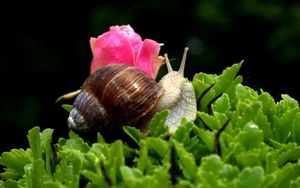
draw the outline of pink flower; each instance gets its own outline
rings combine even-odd
[[[124,25],[120,26],[111,26],[109,31],[104,33],[96,38],[90,37],[90,46],[92,51],[93,57],[90,71],[92,73],[98,69],[109,64],[118,64],[122,63],[131,65],[137,67],[145,72],[153,78],[155,78],[159,68],[163,61],[163,58],[159,54],[161,44],[158,43],[150,39],[146,39],[142,41],[141,37],[132,29],[130,25]]]

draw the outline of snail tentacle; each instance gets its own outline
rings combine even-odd
[[[186,47],[185,46],[183,56],[181,62],[180,67],[178,71],[179,74],[183,76],[184,76],[184,72],[186,61],[187,53],[189,49],[190,48]]]
[[[169,72],[173,72],[172,66],[171,65],[167,54],[164,54],[166,64],[168,72],[171,73]]]

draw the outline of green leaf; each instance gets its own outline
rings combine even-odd
[[[300,177],[299,177],[295,180],[291,180],[290,187],[292,188],[296,188],[300,187]]]
[[[196,100],[198,101],[200,97],[204,95],[204,93],[208,91],[208,90],[215,82],[214,77],[215,79],[216,75],[210,75],[203,73],[199,73],[194,75],[192,83],[195,91]]]
[[[275,101],[274,100],[270,94],[266,92],[263,92],[263,90],[259,96],[258,96],[257,100],[261,102],[263,107],[263,114],[264,114],[269,118],[267,119],[271,119],[276,109]]]
[[[246,149],[244,150],[250,150],[252,149],[261,147],[263,143],[263,132],[259,129],[257,125],[252,122],[248,122],[238,136],[240,144]]]
[[[294,161],[300,158],[300,146],[298,146],[294,143],[290,143],[282,145],[282,147],[277,150],[276,153],[277,153],[276,160],[279,166],[281,166],[288,162],[293,161]]]
[[[59,140],[58,148],[59,147],[61,147],[63,151],[74,150],[78,150],[80,152],[84,153],[88,152],[90,148],[88,144],[78,135],[71,131],[70,130],[69,136],[70,138],[66,140],[64,139]]]
[[[167,135],[168,131],[168,127],[165,124],[165,122],[170,112],[168,109],[166,109],[159,112],[157,112],[151,120],[149,124],[149,129],[147,135],[148,136],[156,137],[163,136],[163,137]]]
[[[230,100],[231,108],[232,109],[233,109],[238,100],[235,91],[236,93],[236,89],[237,85],[241,84],[243,80],[243,77],[239,75],[235,77],[235,78],[228,88],[224,93],[226,93],[228,96]]]
[[[212,130],[220,129],[224,124],[227,120],[228,118],[225,113],[214,112],[214,114],[212,115],[209,114],[204,112],[199,111],[197,114],[198,117],[201,118],[202,122],[208,127]]]
[[[28,149],[25,151],[21,149],[19,150],[13,150],[8,153],[4,153],[0,160],[0,164],[8,166],[6,172],[1,174],[2,177],[11,178],[16,178],[25,175],[26,179],[26,183],[32,187],[39,187],[45,179],[47,177],[51,174],[51,166],[53,161],[53,155],[50,143],[52,139],[52,135],[53,129],[46,129],[40,133],[39,127],[35,127],[28,131],[28,138],[31,149],[32,150]],[[12,167],[11,162],[15,163]]]
[[[292,122],[291,129],[291,141],[293,141],[297,143],[299,146],[300,144],[300,113],[298,113],[300,112],[296,113]]]
[[[71,152],[70,152],[67,154],[62,158],[61,159],[59,165],[56,166],[55,172],[53,176],[54,178],[63,184],[68,188],[79,187],[80,173],[81,168],[82,164],[82,159],[79,153],[75,151]]]
[[[139,143],[144,137],[144,135],[140,130],[135,128],[136,127],[128,126],[124,126],[123,129],[138,145]]]
[[[94,143],[92,146],[91,150],[90,151],[97,156],[98,159],[103,160],[107,159],[109,156],[108,157],[109,153],[108,155],[109,151],[109,149],[108,145],[98,143]]]
[[[20,179],[24,174],[24,166],[31,163],[32,161],[32,154],[30,149],[25,150],[23,149],[12,149],[11,151],[2,153],[1,157],[0,158],[0,165],[5,166],[5,172],[2,172],[0,175],[1,178],[6,179]]]
[[[235,152],[235,158],[237,162],[237,165],[242,168],[251,166],[250,167],[262,165],[266,157],[267,152],[265,148],[256,148],[249,150],[245,151],[241,151]]]
[[[27,185],[30,187],[42,187],[43,183],[47,180],[51,180],[50,176],[51,175],[46,172],[51,173],[51,167],[50,160],[52,157],[52,153],[51,149],[50,142],[52,138],[52,131],[51,129],[47,129],[40,133],[40,129],[39,127],[35,127],[28,131],[28,137],[29,143],[32,153],[33,159],[32,164],[27,165],[27,167],[25,171],[26,181],[27,179]],[[43,154],[47,155],[46,156],[46,163],[43,158]]]
[[[176,154],[178,157],[179,166],[183,173],[184,177],[191,181],[194,181],[196,177],[197,167],[195,161],[195,159],[191,153],[187,152],[182,144],[177,142],[174,139],[173,143],[175,147],[176,153]]]
[[[143,172],[138,169],[134,168],[130,168],[126,166],[122,166],[121,168],[120,166],[120,170],[125,183],[128,186],[126,187],[136,188],[140,187],[145,187],[145,185],[143,186],[143,182],[142,177],[143,179]]]
[[[238,84],[236,87],[236,95],[240,102],[241,101],[242,101],[249,104],[248,102],[255,101],[258,97],[258,96],[257,92],[249,87],[245,86],[241,84]]]
[[[210,149],[208,150],[212,152],[214,148],[214,134],[211,132],[210,131],[198,128],[196,128],[199,138],[201,138],[201,139],[205,144],[206,147]]]
[[[111,182],[112,184],[116,184],[121,181],[121,176],[120,167],[126,164],[125,163],[125,162],[123,154],[123,145],[122,141],[118,140],[111,144],[111,145],[108,151],[108,155],[105,161],[102,162],[104,162],[104,166],[105,172],[104,172],[107,176]]]
[[[102,174],[97,173],[92,171],[87,170],[83,170],[81,173],[82,175],[88,179],[91,184],[92,185],[96,187],[109,187]]]
[[[266,154],[266,165],[265,170],[266,174],[269,174],[273,172],[278,169],[278,164],[276,160],[276,156],[275,152],[270,152]]]
[[[163,165],[156,168],[151,176],[150,181],[150,188],[154,187],[158,188],[163,187],[171,187],[170,177],[169,173],[170,167],[171,166],[167,163]]]
[[[43,188],[65,188],[66,186],[61,183],[57,181],[48,181],[43,183]]]
[[[223,167],[221,171],[219,172],[220,178],[224,179],[224,183],[228,181],[234,181],[238,176],[240,172],[239,171],[237,167],[229,164],[223,164]],[[232,186],[231,185],[230,183],[228,187]]]
[[[45,156],[46,173],[51,174],[51,166],[53,162],[54,158],[52,149],[51,144],[52,139],[53,129],[46,129],[42,131],[40,135],[41,141],[41,145],[43,152]]]
[[[70,113],[73,108],[73,105],[65,104],[63,104],[62,107],[64,109],[68,112]]]
[[[274,172],[273,174],[275,177],[275,178],[270,187],[279,187],[277,188],[283,187],[287,187],[293,182],[297,179],[299,178],[300,170],[300,166],[297,164],[290,164],[290,163],[288,164]]]
[[[238,187],[243,188],[260,188],[263,183],[264,179],[264,170],[260,167],[252,167],[254,168],[247,167],[241,172],[239,176]]]
[[[230,100],[228,94],[224,93],[225,94],[221,94],[223,95],[217,99],[213,105],[212,108],[214,112],[225,113],[225,114],[229,112],[231,107],[230,104]]]
[[[83,164],[82,168],[87,170],[99,173],[101,173],[100,163],[101,159],[99,158],[98,157],[92,150],[92,148],[88,153],[84,154],[84,157],[82,158]]]
[[[30,181],[31,185],[30,187],[34,188],[38,188],[43,187],[43,183],[48,180],[49,182],[51,179],[47,174],[44,167],[45,167],[44,161],[41,159],[36,159],[38,160],[34,160],[32,164],[32,170],[30,176]]]
[[[148,188],[155,188],[166,187],[170,187],[169,175],[168,174],[169,167],[170,166],[166,165],[165,166],[161,166],[156,168],[152,174],[148,174],[144,175],[143,174],[139,169],[131,168],[124,166],[121,167],[121,173],[124,180],[124,182],[127,187],[134,188],[141,188],[139,187]]]
[[[272,117],[272,127],[274,131],[274,137],[273,139],[278,141],[281,142],[285,142],[291,138],[288,137],[293,136],[290,131],[291,130],[292,130],[294,119],[296,115],[296,114],[300,112],[299,106],[297,101],[287,95],[282,95],[282,100],[278,103],[276,105],[276,110],[273,116]]]
[[[251,121],[255,123],[259,115],[259,111],[263,110],[262,109],[262,105],[259,101],[255,101],[248,104],[247,104],[243,102],[239,102],[237,109],[238,113],[240,113],[239,117],[237,118],[236,127],[236,128],[243,129],[246,124]]]
[[[215,77],[215,85],[205,94],[200,102],[200,110],[207,112],[207,108],[210,103],[217,97],[228,89],[231,85],[235,78],[237,73],[239,70],[241,66],[242,62],[241,63],[232,65],[232,66],[225,69],[220,76]]]
[[[294,108],[294,109],[289,110],[279,116],[273,116],[273,123],[274,135],[274,139],[280,142],[286,142],[291,134],[290,133],[291,128],[292,130],[293,122],[294,118],[297,112],[299,112],[299,110],[298,108]]]
[[[171,138],[179,142],[184,143],[187,139],[188,137],[189,139],[189,133],[191,132],[195,125],[191,122],[183,122],[177,129],[175,133],[171,136]]]
[[[286,94],[282,94],[281,96],[283,100],[281,100],[278,104],[277,108],[279,109],[276,109],[280,112],[284,112],[288,110],[288,109],[292,109],[296,108],[299,109],[299,106],[298,101],[297,101],[288,95]]]
[[[195,156],[196,163],[199,163],[202,156],[204,156],[212,152],[213,148],[212,150],[210,147],[214,148],[213,147],[214,143],[214,137],[213,133],[210,134],[204,130],[197,127],[193,124],[193,122],[182,121],[182,123],[178,128],[176,132],[171,136],[171,140],[175,140],[180,143],[182,143],[187,151],[193,154],[194,158]],[[209,143],[212,145],[207,145],[204,143]]]
[[[140,150],[138,152],[139,157],[136,160],[138,169],[145,173],[149,172],[153,172],[153,170],[155,167],[153,163],[152,163],[154,160],[156,164],[157,160],[155,159],[153,160],[148,154],[148,147],[147,143],[143,140],[140,144]]]
[[[157,138],[149,137],[145,139],[145,142],[147,146],[148,150],[148,152],[152,154],[153,157],[154,153],[159,155],[156,158],[159,160],[163,159],[168,153],[170,148],[169,147],[169,143],[166,141],[160,138]]]
[[[223,165],[220,159],[217,155],[209,155],[211,156],[203,157],[202,160],[200,168],[198,168],[197,173],[197,179],[198,183],[200,183],[205,186],[211,188],[216,187],[220,187],[218,186],[219,182],[216,180],[220,178],[219,177],[220,172],[222,169],[222,165]]]
[[[254,119],[255,123],[258,125],[261,130],[263,130],[263,135],[265,139],[269,139],[273,137],[272,126],[271,127],[271,122],[269,122],[267,115],[264,114],[263,109],[259,109],[255,118]]]
[[[3,188],[19,188],[18,183],[17,181],[10,179],[9,179],[5,181],[4,182],[0,180],[0,187]]]
[[[40,136],[40,129],[39,127],[36,127],[32,128],[32,129],[28,131],[28,138],[30,147],[32,152],[33,158],[33,160],[37,160],[42,158],[42,150]]]
[[[102,144],[106,143],[105,139],[103,137],[100,132],[97,132],[97,142]]]

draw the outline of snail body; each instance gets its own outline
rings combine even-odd
[[[70,129],[80,132],[100,131],[106,134],[113,134],[113,129],[119,129],[124,125],[132,125],[144,131],[147,130],[148,122],[156,112],[166,109],[170,109],[170,113],[166,121],[170,133],[174,133],[184,117],[189,121],[195,120],[197,111],[195,95],[192,84],[183,77],[183,73],[187,50],[186,48],[179,71],[173,71],[165,54],[168,72],[158,83],[156,81],[139,69],[126,64],[112,64],[99,69],[89,76],[82,85],[81,91],[76,98],[74,102],[73,107],[68,119],[68,125]]]

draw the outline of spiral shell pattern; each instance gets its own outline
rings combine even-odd
[[[150,112],[164,92],[164,89],[149,76],[142,71],[136,68],[126,64],[112,64],[98,70],[89,76],[84,83],[82,87],[82,92],[77,97],[74,102],[73,109],[70,114],[68,121],[70,129],[78,129],[83,130],[92,128],[95,126],[100,126],[100,132],[102,127],[113,126],[118,127],[128,124],[135,126]]]

